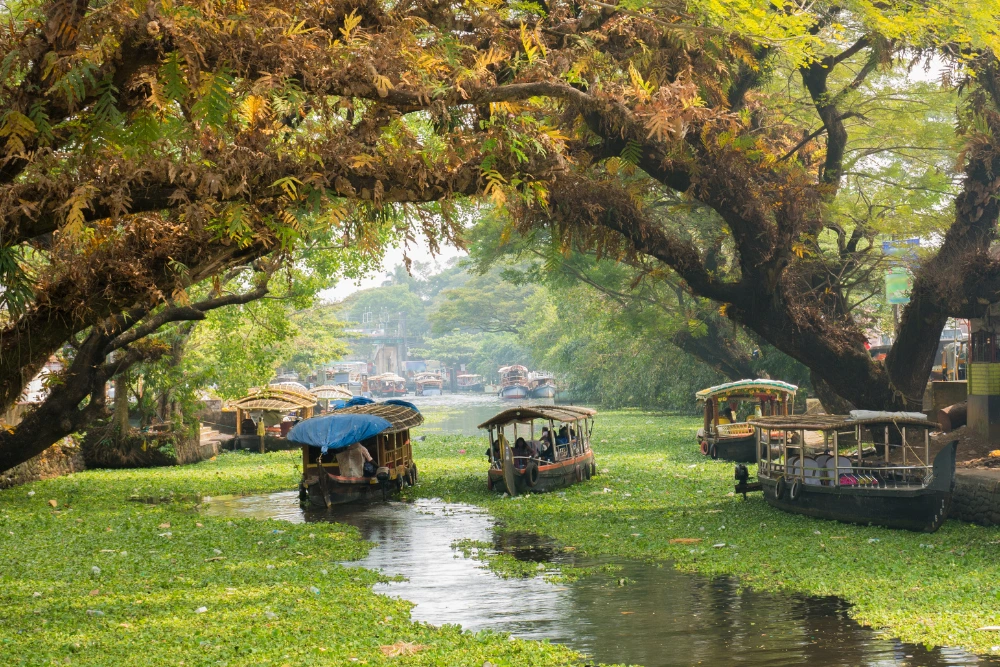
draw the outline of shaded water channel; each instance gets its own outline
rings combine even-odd
[[[470,631],[489,629],[509,632],[519,637],[560,642],[589,655],[594,662],[636,664],[651,667],[690,665],[803,665],[883,666],[1000,665],[1000,661],[946,648],[930,650],[885,638],[849,619],[845,603],[833,598],[809,598],[740,591],[735,578],[709,578],[681,573],[668,566],[625,561],[621,570],[609,575],[598,574],[567,584],[549,584],[541,578],[502,580],[451,546],[459,539],[483,540],[521,559],[540,562],[567,561],[575,565],[595,565],[596,561],[572,562],[572,555],[535,536],[494,533],[494,523],[481,508],[424,499],[411,504],[395,502],[303,512],[293,491],[262,496],[213,499],[205,511],[212,515],[284,519],[291,522],[335,521],[355,525],[364,537],[377,545],[364,560],[347,563],[405,577],[405,581],[377,585],[375,591],[414,602],[413,619],[436,624],[457,624]]]

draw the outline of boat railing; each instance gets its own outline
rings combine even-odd
[[[804,465],[799,465],[796,457],[791,457],[787,463],[783,461],[760,461],[760,476],[776,480],[784,475],[788,482],[799,478],[805,485],[849,487],[880,489],[918,489],[930,485],[933,479],[933,467],[924,465],[905,465],[880,462],[852,461],[841,455],[839,462],[835,463],[832,456],[824,465],[815,459],[807,458]]]
[[[728,424],[719,424],[716,430],[718,437],[747,437],[755,435],[755,429],[752,423],[732,423]]]

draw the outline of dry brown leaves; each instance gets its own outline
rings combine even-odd
[[[393,657],[413,655],[421,651],[425,650],[430,647],[425,645],[402,641],[398,641],[391,645],[383,645],[379,648],[386,657]]]

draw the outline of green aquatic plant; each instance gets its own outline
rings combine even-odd
[[[708,459],[699,453],[694,436],[700,419],[662,416],[631,410],[599,414],[592,439],[599,475],[556,493],[508,497],[486,490],[486,457],[455,454],[458,449],[480,454],[487,446],[483,437],[432,436],[414,447],[422,470],[421,484],[407,491],[409,497],[434,497],[484,506],[505,530],[529,531],[551,538],[581,556],[671,561],[682,570],[709,575],[738,575],[743,585],[756,589],[841,597],[852,604],[850,614],[858,621],[917,644],[958,646],[977,653],[1000,653],[1000,641],[995,632],[979,629],[1000,624],[1000,559],[996,558],[1000,527],[987,528],[952,520],[932,535],[812,519],[775,510],[757,493],[745,500],[733,494],[732,464]]]
[[[438,628],[409,620],[411,603],[372,593],[372,584],[387,580],[377,573],[341,564],[364,556],[370,547],[353,527],[339,524],[294,524],[272,520],[218,518],[199,512],[212,495],[266,493],[296,488],[295,453],[282,452],[264,455],[228,454],[193,466],[119,471],[92,471],[0,491],[0,662],[5,666],[65,664],[99,666],[220,665],[224,666],[364,664],[449,665],[570,665],[578,661],[579,655],[561,646],[513,639],[502,633],[468,633],[453,625]]]

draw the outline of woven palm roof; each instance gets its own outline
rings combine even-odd
[[[391,423],[391,427],[382,433],[391,433],[410,429],[422,424],[424,420],[422,415],[419,411],[400,405],[385,403],[373,403],[365,405],[359,405],[340,409],[334,414],[369,414],[383,418]]]
[[[299,382],[289,381],[268,384],[268,388],[276,390],[284,390],[302,393],[308,393],[308,388]]]
[[[354,395],[345,387],[338,385],[323,385],[312,389],[310,393],[318,399],[329,400],[350,400]]]
[[[563,422],[573,422],[596,415],[596,410],[583,407],[564,405],[533,405],[529,406],[520,406],[502,411],[477,427],[482,429],[498,425],[503,425],[514,422],[525,422],[535,419],[542,419]]]
[[[397,382],[405,382],[405,378],[402,377],[394,373],[391,372],[369,377],[369,381],[376,380],[382,381]]]
[[[762,379],[746,379],[718,385],[701,390],[696,393],[696,400],[704,400],[711,397],[723,396],[727,397],[740,395],[751,396],[761,393],[772,393],[776,392],[794,394],[799,388],[795,385],[778,380]]]
[[[874,425],[894,425],[898,427],[922,427],[935,429],[940,427],[937,423],[929,420],[902,416],[894,416],[891,412],[886,415],[872,418],[854,419],[849,415],[794,415],[765,417],[756,419],[750,423],[755,426],[771,429],[804,430],[816,430],[827,431],[853,429],[857,425],[869,426]]]
[[[231,407],[247,410],[288,411],[311,407],[316,404],[316,396],[308,392],[300,392],[295,390],[278,388],[272,385],[262,389],[254,388],[247,396],[232,402]]]

